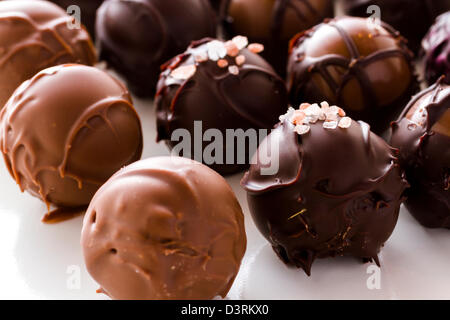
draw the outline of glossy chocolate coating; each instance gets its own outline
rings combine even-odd
[[[334,1],[330,0],[224,0],[223,9],[221,13],[222,18],[225,22],[225,29],[230,36],[241,34],[249,37],[250,41],[264,44],[266,49],[263,55],[273,66],[280,75],[285,75],[289,40],[296,34],[306,30],[321,22],[326,18],[332,18],[334,15]]]
[[[344,0],[343,3],[344,12],[349,15],[364,17],[369,17],[373,13],[367,13],[368,6],[375,5],[380,6],[381,19],[399,31],[408,41],[408,46],[416,53],[419,51],[422,38],[424,36],[436,17],[440,14],[450,9],[450,0]]]
[[[101,70],[91,67],[79,65],[62,65],[42,70],[30,80],[23,83],[14,93],[0,114],[0,146],[7,167],[21,189],[43,200],[47,205],[53,204],[59,207],[70,207],[87,206],[97,189],[114,173],[122,167],[139,159],[142,151],[142,137],[140,121],[126,89],[120,82]]]
[[[88,33],[83,29],[69,29],[67,23],[72,21],[71,17],[66,14],[61,8],[47,1],[0,1],[0,46],[1,50],[0,61],[0,110],[14,91],[22,82],[32,77],[39,71],[48,67],[65,63],[78,63],[90,65],[96,63],[95,50]]]
[[[207,0],[106,0],[97,11],[97,31],[100,59],[105,61],[125,78],[131,91],[138,96],[149,97],[154,95],[157,82],[160,71],[160,66],[176,55],[182,53],[191,42],[205,37],[216,35],[216,21],[214,12]]]
[[[101,285],[102,291],[114,299],[211,299],[217,296],[226,296],[238,272],[246,247],[246,238],[244,226],[244,217],[240,206],[232,190],[222,177],[204,165],[188,159],[172,157],[158,157],[139,161],[119,171],[96,193],[89,207],[84,220],[81,241],[87,268],[92,277]]]
[[[413,94],[417,92],[419,88],[412,63],[413,56],[400,36],[387,25],[372,23],[367,19],[351,17],[343,17],[328,21],[298,36],[292,41],[288,69],[288,87],[291,103],[295,106],[304,101],[319,103],[324,100],[341,106],[352,118],[369,123],[375,133],[381,133],[389,127],[390,122],[396,119]]]
[[[258,228],[267,239],[283,262],[303,269],[309,276],[313,261],[317,258],[322,258],[347,255],[378,262],[377,256],[381,248],[390,236],[396,224],[404,190],[407,186],[393,151],[382,139],[370,131],[369,126],[365,123],[352,121],[349,128],[326,129],[321,122],[311,123],[309,132],[303,135],[294,132],[294,124],[284,119],[259,147],[257,154],[257,161],[246,174],[241,183],[248,194],[248,201],[251,213]],[[279,160],[279,171],[273,175],[264,175],[261,170],[266,165],[259,159],[265,159],[274,145],[279,145],[279,159],[272,150],[271,162]]]
[[[408,198],[405,203],[411,214],[423,225],[430,228],[450,228],[450,86],[442,83],[442,78],[439,82],[415,96],[405,109],[399,120],[392,124],[392,133],[391,144],[400,149],[400,161],[405,170],[407,178],[411,186],[407,194]]]
[[[203,132],[209,129],[218,129],[226,137],[226,129],[271,129],[278,120],[278,116],[286,111],[288,103],[287,93],[284,82],[263,58],[247,49],[243,49],[240,54],[245,58],[245,62],[239,66],[237,75],[230,73],[228,66],[224,68],[219,67],[217,61],[208,60],[203,62],[196,62],[196,55],[207,54],[207,44],[213,39],[204,39],[192,44],[184,54],[176,57],[166,65],[160,79],[156,96],[158,141],[165,140],[171,148],[179,142],[171,142],[171,136],[174,131],[181,128],[189,131],[193,138],[195,134],[194,121],[202,121]],[[248,150],[247,148],[246,162],[238,165],[236,156],[233,164],[211,164],[210,167],[224,175],[234,173],[245,169],[248,165]],[[170,75],[175,68],[196,64],[196,73],[188,79],[184,80],[173,79]],[[236,66],[234,57],[227,56],[223,59],[231,66]],[[228,152],[233,152],[224,144],[223,153],[225,158]],[[204,142],[203,149],[207,146],[210,142]],[[194,155],[193,149],[190,155]]]
[[[450,84],[450,11],[439,16],[435,23],[431,28],[422,42],[422,57],[425,68],[425,76],[426,80],[429,85],[434,84],[442,75],[446,76],[444,80],[447,84]]]
[[[61,7],[65,10],[72,5],[76,5],[80,7],[81,11],[81,23],[86,26],[87,29],[92,37],[95,38],[95,29],[96,11],[101,4],[102,4],[103,0],[50,0]]]

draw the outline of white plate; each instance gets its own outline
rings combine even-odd
[[[340,258],[319,260],[314,263],[311,277],[307,277],[303,271],[287,267],[276,257],[271,248],[255,227],[248,210],[246,196],[239,184],[241,173],[227,179],[235,191],[244,210],[248,245],[240,272],[228,296],[232,299],[450,299],[450,235],[448,230],[428,230],[422,227],[402,208],[397,227],[380,255],[381,270],[371,264],[364,264],[353,258]],[[108,299],[103,295],[95,292],[98,287],[85,269],[79,243],[82,217],[52,225],[43,224],[40,220],[47,208],[41,201],[27,194],[22,194],[5,167],[4,162],[0,161],[0,299]],[[168,155],[168,149],[162,144],[156,144],[155,112],[151,101],[135,99],[135,105],[141,117],[144,133],[144,158],[160,155]]]

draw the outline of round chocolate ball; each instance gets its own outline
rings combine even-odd
[[[330,18],[334,16],[334,2],[331,0],[224,0],[221,16],[225,22],[225,29],[228,34],[232,36],[241,34],[249,37],[252,42],[263,43],[266,49],[263,55],[274,67],[279,74],[285,75],[289,40],[296,34],[308,29],[321,22],[326,18]]]
[[[80,19],[82,24],[85,25],[90,34],[94,39],[95,35],[95,27],[96,11],[101,4],[102,4],[103,0],[50,0],[61,7],[67,11],[70,7],[74,5],[78,6],[81,10],[81,15]],[[68,13],[73,14],[73,11]]]
[[[302,104],[299,110],[290,109],[288,113],[280,118],[281,122],[261,144],[255,156],[256,160],[244,177],[241,183],[248,194],[248,202],[254,221],[261,232],[267,239],[283,262],[303,269],[309,276],[313,261],[317,258],[340,256],[352,256],[378,262],[377,256],[381,248],[390,236],[396,224],[404,191],[407,185],[392,148],[378,136],[371,132],[369,126],[363,122],[357,122],[346,116],[343,110],[324,102],[320,105]]]
[[[288,71],[288,86],[291,103],[295,105],[304,101],[319,103],[325,100],[343,107],[352,118],[369,123],[375,133],[381,133],[389,127],[390,122],[396,118],[414,93],[418,91],[419,87],[412,62],[413,56],[406,46],[403,38],[386,24],[363,18],[343,17],[327,21],[302,34],[298,35],[291,43]]]
[[[97,11],[96,33],[98,40],[100,59],[105,61],[125,78],[131,91],[138,96],[147,97],[153,96],[160,71],[160,66],[174,56],[183,52],[190,42],[205,37],[216,35],[216,20],[215,15],[208,0],[106,0]]]
[[[89,35],[84,28],[78,29],[71,29],[68,25],[74,21],[66,12],[54,4],[47,1],[34,1],[19,0],[15,1],[0,1],[0,106],[0,110],[14,91],[22,82],[32,77],[39,71],[49,67],[65,63],[78,63],[92,65],[96,62],[95,50]]]
[[[139,159],[142,151],[142,137],[140,121],[126,88],[118,81],[106,73],[93,67],[78,65],[62,65],[43,70],[21,85],[14,93],[0,114],[0,146],[8,169],[20,188],[43,200],[47,205],[53,204],[59,207],[68,208],[88,205],[95,192],[109,177],[122,167]]]
[[[344,13],[348,15],[366,17],[373,15],[376,11],[371,10],[368,14],[369,7],[374,5],[379,7],[380,19],[387,23],[399,31],[408,41],[408,46],[415,52],[419,51],[422,38],[424,36],[436,17],[440,14],[450,9],[450,0],[357,0],[344,0],[343,5]]]
[[[237,36],[232,40],[224,42],[207,38],[193,43],[185,53],[174,58],[166,64],[161,75],[156,96],[158,141],[165,140],[171,149],[186,141],[180,141],[178,134],[182,129],[189,134],[191,147],[176,154],[201,161],[220,173],[225,175],[240,171],[248,167],[250,155],[256,150],[256,145],[252,150],[252,144],[241,139],[244,133],[259,135],[258,129],[271,129],[278,120],[278,115],[286,111],[288,103],[287,93],[284,82],[264,59],[256,53],[264,49],[261,44],[248,44],[247,37]],[[230,139],[229,131],[231,130],[236,139]],[[216,139],[206,138],[212,132]]]
[[[431,228],[450,228],[450,86],[443,83],[442,78],[439,82],[415,96],[405,109],[399,120],[392,124],[392,133],[391,144],[400,149],[400,161],[406,173],[407,178],[411,186],[407,193],[408,199],[404,202],[410,212],[423,226]]]
[[[431,85],[435,83],[443,74],[447,77],[443,80],[448,84],[450,84],[450,11],[438,17],[435,23],[431,28],[422,42],[422,57],[425,69],[425,77],[428,84]]]
[[[244,217],[240,206],[232,190],[222,177],[204,165],[188,159],[173,157],[159,157],[139,161],[119,171],[95,194],[85,217],[82,231],[81,242],[87,268],[92,277],[100,284],[102,292],[114,299],[160,300],[173,299],[212,299],[218,296],[226,296],[238,272],[246,247],[246,237],[244,227]]]

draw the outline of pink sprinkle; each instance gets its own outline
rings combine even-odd
[[[342,128],[348,128],[350,127],[352,123],[352,119],[348,117],[343,117],[339,122],[339,127]]]
[[[234,42],[230,40],[230,41],[225,42],[225,47],[227,50],[227,54],[232,57],[236,57],[239,53],[240,51]]]
[[[218,60],[217,64],[220,68],[224,68],[228,66],[228,61],[224,59],[219,59],[221,60]]]
[[[237,56],[235,60],[237,65],[241,66],[242,65],[244,64],[246,60],[245,56],[241,55]]]
[[[185,80],[188,79],[194,75],[196,71],[196,66],[194,65],[187,65],[185,66],[181,66],[173,70],[172,71],[170,75],[173,78],[181,80]]]
[[[263,51],[264,51],[264,46],[262,44],[256,43],[251,43],[253,44],[249,44],[248,47],[249,50],[254,53],[259,53]]]

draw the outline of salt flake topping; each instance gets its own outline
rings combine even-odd
[[[227,56],[227,50],[224,43],[221,41],[217,40],[213,40],[207,43],[207,47],[209,59],[213,61],[217,61]]]
[[[350,127],[352,123],[352,118],[347,117],[344,110],[336,106],[331,106],[326,102],[322,102],[320,105],[316,104],[302,103],[297,111],[290,107],[287,113],[279,117],[280,121],[289,121],[295,126],[294,131],[300,135],[307,134],[311,129],[310,124],[314,124],[318,121],[323,121],[323,128],[328,129],[335,130],[338,126],[343,129],[346,129]]]

